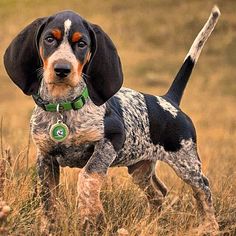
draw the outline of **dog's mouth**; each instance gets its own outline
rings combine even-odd
[[[70,86],[71,84],[71,82],[69,81],[64,80],[63,82],[61,79],[59,79],[55,78],[52,82],[48,82],[47,84],[58,85],[66,85]]]
[[[59,81],[53,80],[55,81],[48,82],[44,81],[44,86],[42,86],[42,87],[46,88],[41,90],[42,96],[46,99],[52,100],[55,101],[59,100],[58,101],[66,99],[67,100],[73,99],[76,95],[77,94],[76,92],[80,86],[80,81],[79,81],[75,83],[67,81]]]
[[[46,87],[49,95],[53,98],[68,97],[71,93],[72,95],[76,89],[77,91],[77,88],[82,80],[82,74],[80,70],[78,70],[76,66],[69,62],[64,60],[58,60],[48,64],[47,67],[44,67],[44,72],[43,76],[44,84]]]
[[[82,77],[76,74],[76,73],[72,73],[68,76],[63,77],[63,78],[56,75],[49,74],[51,75],[47,78],[45,78],[45,80],[46,84],[50,86],[50,85],[59,86],[66,86],[73,88],[78,86],[79,82],[80,81]]]
[[[50,82],[46,82],[47,85],[52,86],[63,86],[72,88],[76,88],[78,86],[79,82],[80,81],[69,81],[71,80],[66,81],[62,81],[59,79],[54,79],[54,80]]]

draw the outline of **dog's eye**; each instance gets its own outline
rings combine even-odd
[[[79,48],[83,48],[87,46],[86,42],[82,41],[79,41],[77,44],[77,45]]]
[[[54,38],[55,37],[49,36],[45,38],[45,42],[48,44],[53,44],[54,43],[56,39]]]

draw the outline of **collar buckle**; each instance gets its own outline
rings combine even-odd
[[[60,113],[64,111],[65,110],[63,105],[60,103],[58,103],[56,109],[57,112]]]

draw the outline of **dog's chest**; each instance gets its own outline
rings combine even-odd
[[[61,151],[61,153],[64,153],[64,149],[71,150],[78,149],[78,147],[82,146],[89,143],[93,143],[101,139],[104,135],[104,126],[103,119],[105,111],[105,108],[101,106],[101,107],[95,109],[92,105],[88,105],[78,111],[70,111],[64,112],[62,120],[64,124],[68,127],[68,137],[64,141],[60,142],[55,141],[51,138],[50,131],[52,127],[56,124],[61,117],[60,115],[56,113],[46,112],[39,108],[36,108],[31,119],[31,124],[32,136],[35,143],[37,147],[41,152],[48,153],[56,149]]]

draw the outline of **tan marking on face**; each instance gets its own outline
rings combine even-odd
[[[93,173],[87,173],[84,168],[82,169],[79,174],[78,183],[78,206],[81,219],[87,220],[86,219],[92,220],[96,219],[97,216],[104,213],[103,207],[100,198],[100,191],[104,180],[104,176],[103,174]]]
[[[54,39],[61,40],[62,38],[62,32],[58,29],[53,29],[52,31],[52,35],[56,38]]]
[[[78,60],[78,63],[77,72],[80,77],[83,69],[84,64],[81,64]]]
[[[79,40],[82,36],[83,35],[79,32],[75,32],[72,36],[72,42],[74,43],[79,41]]]
[[[70,45],[68,41],[65,39],[52,55],[48,58],[48,61],[46,70],[44,70],[44,79],[48,87],[48,89],[50,93],[53,97],[59,97],[66,96],[71,88],[76,87],[80,81],[81,79],[81,74],[82,68],[78,72],[78,67],[80,67],[81,66],[78,61],[74,54]],[[62,60],[67,61],[72,65],[71,72],[68,78],[63,79],[59,81],[59,79],[55,76],[54,67],[55,63],[59,60]]]
[[[87,54],[87,62],[89,62],[91,58],[91,54],[90,50]]]
[[[43,57],[43,49],[41,45],[39,49],[39,50],[41,58],[43,62],[43,66],[45,70],[46,69],[48,64],[48,60],[47,59]]]

